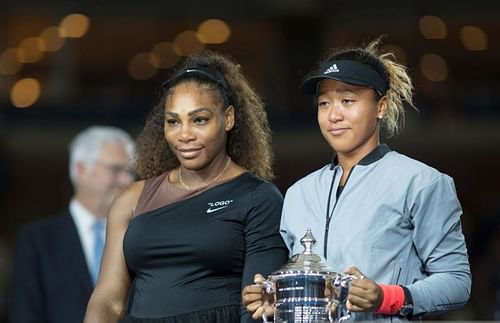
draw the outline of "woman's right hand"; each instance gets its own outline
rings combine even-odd
[[[254,277],[254,282],[255,284],[244,287],[242,294],[243,303],[248,311],[252,314],[252,319],[260,319],[264,314],[266,317],[274,315],[274,296],[265,292],[263,283],[266,279],[260,274],[256,274]]]

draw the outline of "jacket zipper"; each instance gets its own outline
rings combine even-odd
[[[335,179],[336,178],[337,168],[336,168],[333,175],[332,181],[330,187],[327,206],[326,215],[326,222],[324,238],[324,258],[327,259],[328,240],[330,223],[332,217],[340,196],[336,199],[332,209],[330,213],[330,208],[331,196],[332,196]],[[351,169],[344,185],[344,186],[342,193],[344,191],[347,185],[349,179],[356,165],[354,165]]]

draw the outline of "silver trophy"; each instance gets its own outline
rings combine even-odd
[[[288,263],[270,275],[267,280],[263,282],[265,286],[265,292],[274,296],[275,302],[274,322],[289,323],[313,323],[340,322],[350,318],[350,314],[346,307],[347,297],[351,283],[356,277],[331,271],[321,262],[321,258],[313,253],[312,249],[316,241],[309,228],[304,236],[300,241],[304,249],[302,254],[294,255]],[[264,316],[262,322],[268,322]]]

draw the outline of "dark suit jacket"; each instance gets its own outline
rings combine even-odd
[[[8,310],[10,323],[70,323],[75,322],[79,323],[83,321],[85,310],[93,288],[90,276],[77,230],[68,210],[56,216],[40,220],[22,227],[19,233],[15,251]]]

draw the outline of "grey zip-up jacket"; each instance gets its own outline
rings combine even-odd
[[[393,151],[385,144],[379,146],[359,162],[352,170],[338,198],[337,193],[343,168],[333,162],[301,179],[288,189],[285,197],[280,230],[291,255],[304,252],[299,240],[310,227],[317,241],[314,252],[322,257],[330,269],[340,272],[351,266],[356,266],[367,277],[378,283],[405,285],[412,294],[415,316],[434,314],[463,306],[469,298],[471,285],[471,276],[466,247],[460,221],[462,210],[458,200],[452,178],[422,163]],[[354,318],[358,320],[382,319],[385,317],[369,313],[355,313]],[[326,228],[328,208],[330,220]],[[390,317],[386,319],[399,320],[397,316]]]

